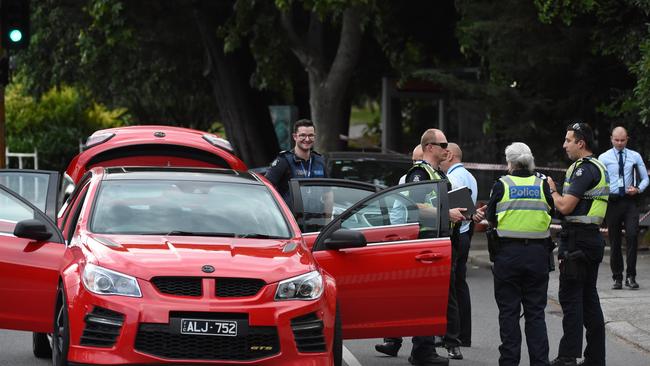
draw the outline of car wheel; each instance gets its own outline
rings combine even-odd
[[[334,366],[342,366],[343,362],[343,356],[342,358],[343,351],[342,328],[339,310],[338,303],[337,305],[335,318],[334,331],[333,343],[332,350],[332,354],[333,362]]]
[[[68,362],[67,359],[69,347],[69,325],[67,301],[63,289],[60,287],[57,297],[57,305],[55,309],[54,320],[54,328],[52,336],[52,356],[53,366],[67,366]]]
[[[38,358],[50,358],[52,355],[52,350],[48,336],[46,333],[33,333],[33,342],[32,347],[34,356]]]

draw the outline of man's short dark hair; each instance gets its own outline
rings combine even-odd
[[[314,124],[311,120],[307,119],[299,119],[301,120],[297,120],[294,124],[293,131],[293,133],[297,133],[299,127],[313,127],[315,128]]]
[[[593,132],[590,126],[586,123],[576,122],[577,123],[572,123],[567,126],[567,131],[573,131],[576,142],[579,141],[584,141],[586,150],[593,151],[594,145],[595,144],[594,139]]]

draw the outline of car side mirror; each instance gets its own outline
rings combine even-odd
[[[47,227],[42,221],[34,219],[27,219],[18,222],[14,229],[14,235],[17,237],[32,239],[38,241],[43,241],[48,239],[52,237],[52,233],[48,231]]]
[[[327,249],[331,249],[335,250],[347,248],[354,248],[365,247],[367,243],[366,239],[362,232],[354,230],[344,229],[339,229],[334,231],[329,238],[325,239],[324,243]]]

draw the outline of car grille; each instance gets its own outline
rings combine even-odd
[[[202,297],[202,284],[203,278],[199,277],[154,277],[151,281],[159,292],[170,295],[196,297]],[[211,280],[216,280],[216,288],[215,295],[218,297],[247,297],[256,295],[266,284],[263,280],[259,279],[241,278],[208,278]]]
[[[151,281],[160,293],[181,296],[187,296],[200,297],[202,294],[202,277],[154,277]]]
[[[241,297],[254,296],[266,285],[265,281],[258,279],[236,278],[217,278],[216,289],[216,297]]]
[[[306,315],[292,319],[291,324],[297,348],[299,352],[307,353],[320,352],[326,352],[326,344],[323,332],[323,321],[317,317],[316,313],[311,313]]]
[[[280,352],[279,338],[276,327],[269,326],[257,327],[248,327],[246,333],[235,337],[180,334],[172,329],[169,324],[142,323],[139,327],[135,343],[135,349],[140,352],[163,358],[172,359],[205,360],[242,361],[254,360],[274,355]],[[232,314],[204,313],[172,313],[169,317],[186,317],[204,319],[235,319],[240,318]]]
[[[104,347],[113,347],[119,335],[124,321],[124,315],[115,311],[95,306],[92,311],[85,316],[85,326],[80,341],[81,346]]]

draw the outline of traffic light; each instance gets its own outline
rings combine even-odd
[[[1,14],[0,21],[1,37],[2,47],[5,49],[23,49],[28,46],[30,35],[30,24],[29,20],[30,10],[30,0],[0,0],[0,10]]]

